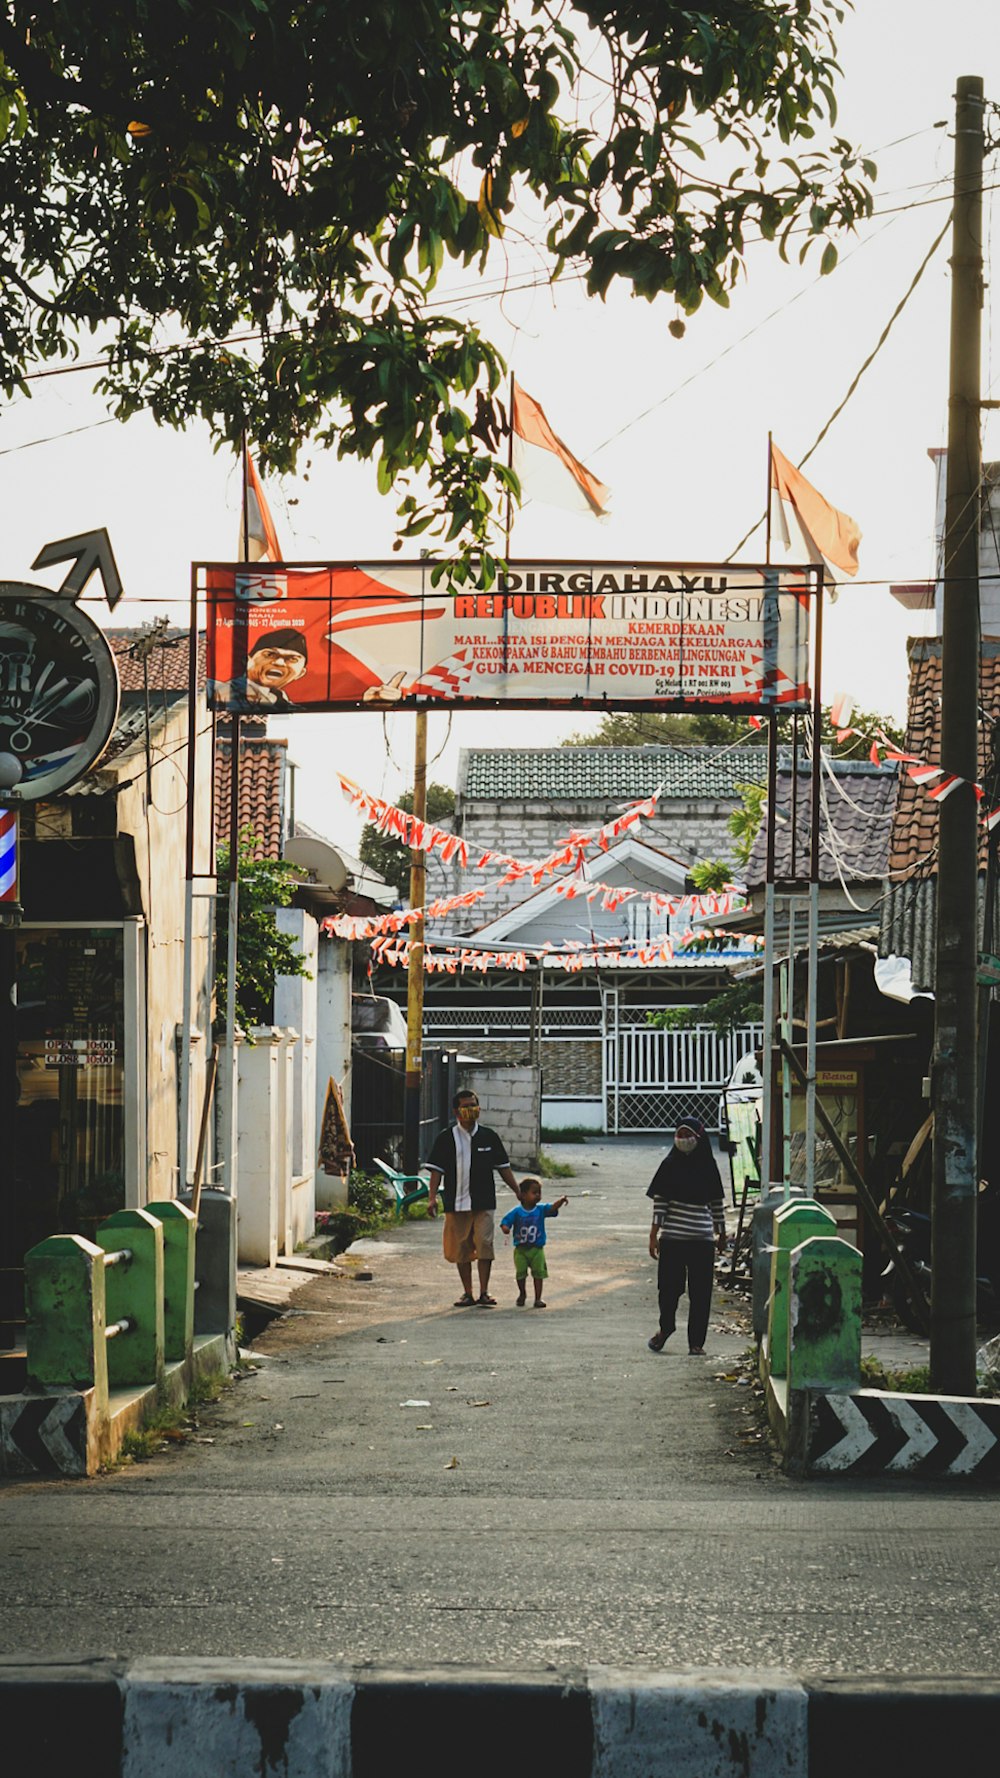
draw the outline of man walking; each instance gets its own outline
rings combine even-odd
[[[438,1191],[441,1186],[444,1210],[443,1251],[445,1259],[456,1266],[464,1289],[456,1307],[496,1306],[488,1288],[493,1257],[494,1213],[496,1205],[495,1170],[516,1196],[520,1196],[508,1156],[497,1133],[479,1123],[479,1104],[475,1092],[458,1092],[453,1101],[457,1122],[437,1137],[429,1158],[428,1214],[436,1217]],[[473,1295],[472,1269],[473,1260],[478,1269],[479,1295]]]

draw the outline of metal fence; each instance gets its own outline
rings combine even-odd
[[[680,1030],[662,1030],[648,1024],[648,1015],[663,1008],[623,1003],[617,990],[608,990],[601,1004],[546,1007],[540,1013],[536,1035],[545,1098],[602,1103],[604,1128],[610,1133],[649,1132],[672,1128],[685,1116],[699,1116],[711,1131],[719,1130],[720,1095],[739,1059],[762,1043],[762,1026],[753,1023],[721,1035],[712,1025],[698,1025]],[[436,1043],[459,1043],[482,1054],[486,1060],[522,1060],[528,1057],[531,1043],[531,1012],[528,1005],[490,1002],[467,1006],[436,1005],[425,1009],[426,1037]]]

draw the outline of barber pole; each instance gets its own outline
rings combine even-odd
[[[18,903],[18,811],[8,808],[0,808],[0,909],[16,907]]]

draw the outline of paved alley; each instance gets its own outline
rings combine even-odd
[[[256,1341],[257,1368],[206,1411],[196,1440],[91,1482],[10,1482],[0,1485],[0,1521],[9,1553],[0,1618],[0,1653],[233,1654],[411,1665],[464,1662],[565,1669],[586,1664],[783,1666],[823,1673],[989,1673],[995,1664],[997,1523],[994,1493],[911,1483],[791,1483],[773,1465],[748,1388],[734,1377],[748,1343],[745,1309],[716,1298],[705,1359],[689,1358],[682,1330],[659,1358],[645,1348],[656,1323],[654,1266],[647,1253],[647,1186],[661,1149],[654,1141],[560,1146],[575,1176],[547,1182],[546,1197],[571,1196],[550,1234],[546,1310],[515,1309],[512,1253],[498,1244],[493,1309],[453,1310],[457,1276],[440,1258],[440,1223],[406,1222],[360,1248],[350,1277],[318,1277],[297,1293],[292,1310]]]

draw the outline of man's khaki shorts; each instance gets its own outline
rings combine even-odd
[[[475,1211],[445,1212],[443,1234],[443,1251],[445,1259],[451,1264],[464,1264],[475,1260],[492,1261],[494,1257],[494,1211]]]

